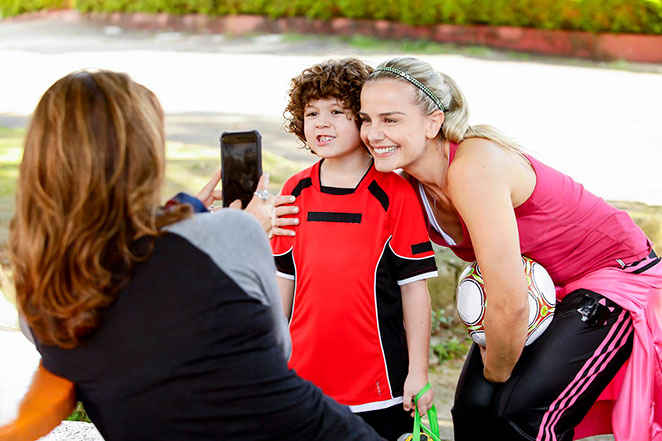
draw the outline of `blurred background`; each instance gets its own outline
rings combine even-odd
[[[493,124],[520,143],[526,151],[584,184],[588,189],[628,212],[662,251],[662,134],[660,130],[662,93],[662,0],[341,0],[75,0],[0,0],[0,236],[0,326],[16,327],[12,281],[7,252],[7,228],[13,212],[17,176],[25,130],[41,94],[58,78],[77,69],[99,68],[123,71],[158,94],[166,113],[168,166],[164,200],[181,190],[195,194],[220,165],[219,136],[224,130],[258,130],[263,134],[264,170],[270,172],[272,192],[277,192],[286,178],[317,160],[281,127],[290,79],[306,67],[325,59],[355,55],[374,66],[395,55],[408,54],[422,58],[456,80],[466,95],[472,112],[470,124]],[[430,357],[440,415],[449,433],[448,413],[455,381],[469,343],[455,315],[454,293],[457,277],[464,265],[447,251],[436,250],[441,276],[429,284],[433,302],[433,335]],[[625,48],[621,59],[596,48],[611,37]],[[660,61],[640,62],[651,41]],[[81,408],[73,419],[86,419]]]

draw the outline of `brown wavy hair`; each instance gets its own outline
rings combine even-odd
[[[291,80],[291,86],[288,93],[289,101],[283,115],[286,121],[284,126],[285,130],[296,135],[305,145],[304,124],[304,109],[312,100],[331,98],[335,98],[342,102],[344,108],[350,110],[351,115],[359,128],[361,123],[359,116],[360,104],[360,94],[362,86],[373,70],[369,65],[355,58],[343,58],[345,59],[329,60],[306,69],[300,74]]]
[[[150,245],[137,252],[136,239],[159,236],[159,227],[190,215],[190,207],[183,206],[167,211],[159,209],[161,187],[164,180],[165,159],[164,114],[156,96],[145,87],[134,82],[125,74],[106,71],[83,71],[70,74],[55,82],[43,95],[34,113],[27,132],[23,156],[19,171],[16,211],[11,221],[9,244],[19,310],[40,342],[71,348],[98,326],[103,309],[113,302],[119,291],[129,280],[136,263],[150,254]]]

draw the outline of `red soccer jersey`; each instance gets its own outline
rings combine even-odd
[[[290,365],[300,376],[313,382],[327,394],[356,412],[385,408],[402,402],[403,386],[408,370],[407,342],[404,329],[400,285],[437,276],[434,255],[420,207],[414,191],[405,179],[394,173],[378,173],[372,165],[355,189],[350,189],[321,186],[319,176],[321,162],[293,176],[285,183],[282,194],[295,194],[299,220],[295,237],[277,236],[271,241],[279,276],[295,280],[295,288],[290,326],[293,348]]]

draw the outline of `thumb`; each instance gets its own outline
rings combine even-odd
[[[404,392],[403,399],[403,407],[405,411],[408,411],[413,409],[412,403],[413,401],[413,394],[409,391],[405,390]]]

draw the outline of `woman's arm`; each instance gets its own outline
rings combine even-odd
[[[464,141],[448,171],[449,194],[455,207],[467,226],[485,283],[487,302],[485,318],[486,350],[484,354],[484,374],[486,379],[493,382],[503,382],[508,379],[523,349],[527,333],[528,310],[527,287],[522,264],[518,229],[513,206],[513,195],[525,194],[530,183],[527,179],[526,168],[522,166],[520,157],[486,140],[474,138]]]
[[[409,371],[404,385],[403,406],[406,411],[413,410],[413,400],[416,395],[428,382],[428,365],[431,319],[431,309],[426,279],[400,286],[401,291],[404,320],[409,357]],[[433,403],[433,392],[431,388],[417,403],[420,415],[425,415]]]

